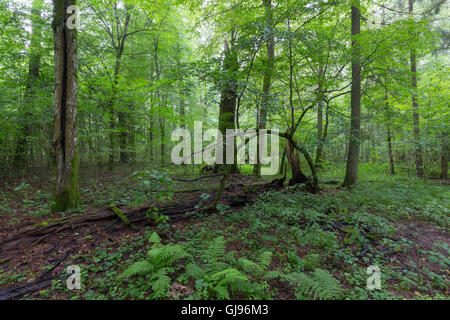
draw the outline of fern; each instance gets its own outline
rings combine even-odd
[[[154,270],[154,266],[149,262],[144,260],[145,261],[140,261],[135,263],[128,268],[124,271],[120,278],[126,278],[134,276],[144,275],[149,274]]]
[[[258,273],[260,269],[260,266],[256,263],[247,259],[243,258],[239,258],[238,260],[238,264],[245,273]]]
[[[199,260],[205,262],[201,264],[192,263],[186,266],[186,275],[191,278],[204,281],[207,285],[209,293],[220,299],[230,299],[230,293],[241,293],[247,296],[257,298],[266,297],[266,290],[268,286],[264,279],[265,273],[271,262],[272,252],[264,252],[257,258],[257,262],[251,261],[242,257],[236,261],[233,254],[226,255],[226,244],[223,237],[218,237],[212,241],[210,245]]]
[[[267,269],[271,263],[272,259],[272,252],[266,251],[261,254],[257,260],[257,264],[260,266],[260,270],[263,272],[267,270]]]
[[[206,275],[206,274],[205,270],[204,270],[195,264],[193,263],[186,265],[186,272],[187,276],[192,278],[196,280],[204,278]]]
[[[230,298],[229,292],[227,288],[225,287],[220,286],[216,286],[211,289],[216,293],[218,299],[225,299],[229,300]]]
[[[149,242],[152,243],[159,244],[161,243],[161,239],[157,233],[155,232],[153,232],[149,239]]]
[[[319,269],[315,269],[314,274],[310,276],[304,273],[295,273],[288,275],[288,279],[298,288],[297,297],[308,296],[312,297],[315,299],[335,299],[340,295],[341,289],[339,282],[333,276],[333,275],[326,270]]]
[[[216,271],[220,271],[226,268],[226,264],[222,262],[225,255],[226,249],[226,243],[223,236],[215,238],[203,256],[204,260],[206,263],[206,269],[212,272]]]
[[[167,273],[165,269],[162,269],[156,273],[158,274],[153,275],[156,280],[152,283],[152,288],[154,297],[157,298],[164,298],[168,296],[170,289],[170,277],[167,276]]]
[[[157,265],[171,266],[175,262],[179,260],[187,257],[188,255],[183,248],[179,245],[168,245],[162,246],[164,245],[155,244],[152,249],[147,252],[147,260]]]
[[[162,245],[160,237],[154,232],[148,241],[154,244],[147,254],[146,260],[140,261],[133,264],[123,272],[120,278],[122,279],[137,276],[149,275],[154,298],[163,298],[168,296],[169,292],[171,279],[167,274],[169,269],[168,268],[178,261],[189,256],[187,252],[179,245]]]

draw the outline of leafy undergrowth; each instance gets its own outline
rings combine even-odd
[[[400,177],[373,176],[351,191],[327,189],[320,195],[304,194],[295,188],[261,194],[256,202],[237,210],[221,205],[218,213],[206,216],[191,215],[189,221],[169,224],[164,219],[158,227],[149,228],[140,234],[129,235],[114,243],[106,241],[97,245],[95,250],[86,251],[70,257],[65,266],[77,264],[82,269],[81,290],[70,291],[66,287],[66,275],[54,282],[52,287],[25,298],[52,299],[59,298],[84,299],[329,299],[448,299],[450,254],[449,221],[449,186]],[[376,265],[381,269],[381,289],[367,289],[368,267]],[[15,283],[27,280],[27,274],[0,273],[0,284]]]

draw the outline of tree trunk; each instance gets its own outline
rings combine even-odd
[[[128,145],[127,141],[129,136],[129,130],[130,122],[129,115],[125,112],[119,112],[118,116],[119,120],[120,142],[120,163],[123,164],[128,164],[130,159],[130,154],[128,150]]]
[[[415,50],[411,50],[411,54],[410,61],[411,59],[412,87],[412,102],[413,112],[414,134],[414,141],[415,145],[414,156],[415,160],[416,172],[417,177],[424,177],[423,160],[423,156],[422,149],[420,141],[420,117],[418,113],[417,92],[417,70]],[[412,15],[414,8],[414,0],[409,0],[409,13]]]
[[[233,46],[230,48],[227,41],[225,41],[225,56],[223,66],[223,74],[227,76],[224,87],[222,90],[219,115],[219,130],[222,134],[224,138],[223,141],[223,159],[224,163],[227,159],[226,154],[226,143],[227,145],[226,133],[227,129],[235,130],[235,119],[237,92],[236,74],[238,67],[237,55]],[[238,170],[235,157],[235,163],[233,164],[216,164],[215,168],[215,172],[224,171],[228,171],[228,173],[236,173]],[[236,148],[234,140],[228,142],[233,144],[236,152]]]
[[[323,124],[323,105],[324,99],[322,91],[322,86],[323,74],[324,72],[322,67],[320,65],[318,75],[319,75],[318,88],[318,99],[317,122],[317,144],[315,161],[314,162],[316,167],[319,168],[321,167],[322,154],[323,150],[324,139]]]
[[[274,39],[272,1],[273,0],[262,0],[265,8],[266,22],[266,28],[268,29],[267,44],[267,57],[265,63],[263,85],[262,98],[259,121],[258,125],[259,129],[266,129],[267,125],[267,113],[270,108],[270,102],[271,98],[270,95],[272,80],[274,64],[275,54],[275,44]],[[259,157],[259,151],[263,146],[259,146],[259,140],[258,138],[257,151],[257,163],[254,167],[254,174],[260,177],[261,173],[261,160]]]
[[[115,50],[115,65],[112,88],[112,93],[109,104],[110,114],[110,140],[109,161],[108,166],[111,171],[114,166],[116,150],[117,146],[116,141],[116,123],[115,119],[117,98],[118,92],[119,78],[121,67],[121,59],[125,48],[125,44],[128,36],[128,30],[131,17],[127,6],[125,6],[126,14],[122,34],[117,33],[117,43],[112,42]],[[120,162],[127,163],[129,158],[128,154],[126,153],[127,133],[125,129],[126,127],[126,116],[122,111],[118,113],[118,125],[120,133]],[[122,29],[119,26],[120,21],[116,20],[118,30]],[[113,10],[117,10],[116,5]],[[115,16],[117,17],[117,12],[115,12]]]
[[[289,186],[295,185],[298,184],[307,183],[311,180],[305,175],[301,169],[300,163],[299,156],[293,145],[290,141],[287,141],[286,154],[291,168],[292,176],[292,177],[289,182]]]
[[[390,173],[391,175],[395,175],[395,170],[393,154],[392,134],[391,133],[389,109],[389,103],[388,98],[389,100],[386,78],[385,80],[385,101],[386,111],[388,115],[387,126],[387,137],[388,151],[389,163]]]
[[[24,104],[22,108],[24,109],[22,116],[19,130],[17,132],[17,138],[13,164],[15,169],[17,170],[26,165],[26,155],[28,140],[32,130],[31,124],[33,115],[33,108],[34,100],[37,89],[39,78],[41,52],[40,54],[41,46],[40,42],[42,34],[41,17],[41,13],[43,4],[43,0],[33,0],[32,4],[31,17],[32,26],[31,39],[29,50],[30,54],[29,62],[28,77],[24,97]]]
[[[391,125],[387,124],[387,135],[388,151],[390,170],[391,175],[395,175],[395,168],[393,155],[393,151],[392,138],[390,126]]]
[[[352,60],[352,77],[351,100],[351,130],[348,153],[346,174],[343,185],[347,187],[350,187],[358,183],[358,173],[359,151],[361,119],[361,112],[360,108],[361,100],[361,74],[360,51],[360,46],[358,38],[360,34],[360,25],[361,13],[359,8],[360,6],[360,0],[352,0],[352,45],[353,49]]]
[[[55,72],[55,102],[54,133],[53,140],[56,169],[56,185],[54,195],[54,204],[52,208],[53,211],[60,212],[80,207],[80,199],[78,177],[77,132],[77,95],[78,91],[77,70],[78,66],[77,53],[77,37],[75,29],[71,30],[66,24],[68,16],[67,11],[68,6],[76,5],[76,0],[53,0],[54,8],[54,13],[53,28],[54,32]]]
[[[443,136],[442,140],[441,159],[441,178],[443,179],[447,179],[448,177],[448,156],[449,152],[448,141],[447,139],[448,137],[447,133],[444,133]]]

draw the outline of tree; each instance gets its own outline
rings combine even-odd
[[[360,141],[361,113],[361,76],[360,47],[360,42],[359,37],[361,28],[360,25],[361,21],[360,2],[359,0],[352,0],[352,4],[351,8],[352,14],[352,45],[353,49],[352,60],[352,76],[351,99],[351,129],[349,145],[349,150],[347,160],[347,165],[346,174],[343,185],[347,187],[350,187],[357,184],[358,180],[358,171],[359,153],[360,149],[359,145]]]
[[[420,117],[418,111],[419,108],[417,100],[417,75],[416,54],[414,49],[412,48],[410,58],[411,71],[412,97],[413,118],[414,128],[414,135],[415,145],[414,154],[416,170],[416,174],[419,178],[424,176],[423,163],[423,156],[421,144],[420,139]],[[414,0],[409,0],[409,12],[411,16],[411,19],[413,19],[414,5]]]
[[[78,172],[79,161],[77,151],[77,102],[78,86],[77,71],[78,67],[77,48],[77,30],[68,26],[68,20],[69,16],[68,11],[69,6],[76,5],[76,0],[53,0],[54,12],[53,23],[54,39],[55,73],[55,103],[53,144],[54,148],[54,158],[56,166],[56,185],[55,187],[53,211],[61,212],[66,210],[78,208],[81,204],[79,191]]]
[[[31,133],[32,112],[35,101],[35,95],[38,88],[39,82],[41,52],[41,43],[42,28],[41,13],[43,4],[43,0],[33,0],[32,4],[31,15],[32,26],[31,37],[29,52],[29,59],[28,76],[24,96],[24,109],[21,120],[21,129],[17,131],[17,137],[15,154],[14,159],[14,166],[16,170],[26,165],[26,154],[28,139]]]
[[[264,72],[263,86],[262,93],[261,106],[259,116],[259,123],[258,125],[259,129],[266,129],[267,123],[267,113],[270,108],[272,77],[274,70],[275,50],[274,27],[273,15],[272,2],[271,0],[263,0],[263,4],[265,8],[265,32],[267,40],[266,39],[267,58],[265,59]],[[261,148],[258,138],[258,150],[257,155],[258,159],[257,163],[254,167],[254,174],[260,177],[261,173],[261,163],[259,157],[259,148]]]
[[[227,161],[226,152],[227,143],[233,143],[233,148],[236,149],[234,137],[232,141],[227,141],[226,135],[227,129],[234,130],[235,128],[235,117],[237,97],[237,91],[236,74],[238,70],[238,62],[236,50],[234,46],[234,31],[232,33],[231,47],[226,40],[224,46],[224,51],[223,74],[224,75],[223,88],[221,93],[221,97],[219,115],[219,130],[222,134],[224,138],[223,140],[224,144],[223,149],[223,161]],[[229,173],[236,173],[237,171],[236,158],[235,163],[223,165],[217,164],[215,170],[217,172],[225,170]]]

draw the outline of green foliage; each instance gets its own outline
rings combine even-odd
[[[186,275],[204,284],[207,297],[222,299],[229,299],[234,294],[238,294],[251,297],[256,299],[266,297],[267,282],[265,280],[265,273],[271,262],[272,252],[264,252],[260,254],[255,262],[242,257],[236,261],[232,259],[232,265],[226,262],[225,242],[223,237],[218,237],[212,241],[207,250],[202,254],[201,258],[202,264],[192,263],[186,266]]]
[[[296,295],[297,299],[303,299],[307,297],[311,297],[315,299],[337,299],[339,296],[342,290],[338,281],[334,277],[333,275],[326,270],[324,270],[317,268],[312,275],[308,275],[304,273],[295,273],[289,274],[286,278],[297,288]]]
[[[189,256],[183,248],[179,245],[162,245],[160,237],[155,232],[149,237],[149,242],[153,243],[152,248],[148,251],[146,260],[136,262],[125,270],[120,277],[122,279],[129,278],[135,276],[147,276],[148,281],[150,282],[153,293],[153,297],[157,299],[163,298],[167,298],[169,293],[171,279],[167,274],[172,271],[170,268],[173,264]]]
[[[164,171],[156,170],[152,169],[154,170],[137,171],[132,174],[132,180],[138,184],[139,190],[136,194],[136,199],[134,204],[141,204],[145,201],[161,201],[168,200],[172,199],[173,195],[173,186],[174,182],[169,176],[169,171]]]

